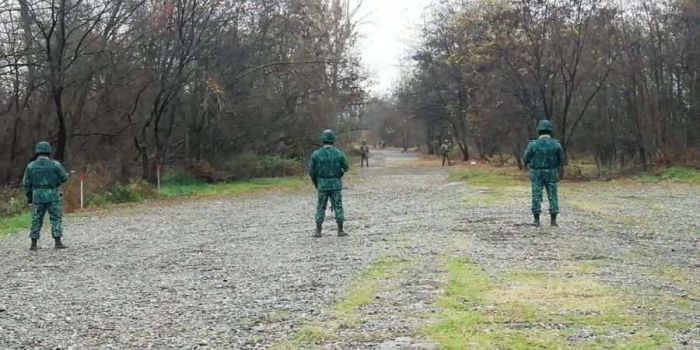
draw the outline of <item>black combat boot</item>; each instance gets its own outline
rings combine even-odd
[[[558,227],[557,218],[558,213],[552,213],[551,216],[551,226],[554,227]]]
[[[540,214],[533,214],[534,218],[533,226],[538,227],[540,227]]]
[[[343,223],[339,222],[338,224],[337,222],[338,228],[338,237],[342,237],[347,236],[343,229]]]
[[[318,238],[322,237],[322,223],[316,223],[316,232],[313,237]]]
[[[32,238],[31,241],[30,251],[34,251],[38,250],[38,245],[37,247],[38,239],[36,239]]]
[[[62,242],[60,237],[56,237],[55,239],[54,237],[55,243],[54,249],[63,249],[68,248]]]

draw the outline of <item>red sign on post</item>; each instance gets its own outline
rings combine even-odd
[[[162,169],[162,165],[158,164],[157,166],[156,164],[156,168],[159,173]]]
[[[81,174],[78,175],[78,177],[80,181],[84,181],[86,179],[86,175],[81,173]]]

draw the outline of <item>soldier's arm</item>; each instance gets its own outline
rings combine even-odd
[[[345,154],[341,151],[341,167],[343,171],[343,174],[347,172],[349,169],[349,163],[347,158]]]
[[[316,161],[314,155],[312,155],[309,167],[309,172],[312,182],[313,183],[316,188],[317,186],[317,180],[316,165]]]
[[[558,146],[558,161],[557,168],[559,168],[563,165],[564,159],[564,153],[563,148],[559,142],[557,142]]]
[[[58,175],[61,182],[61,184],[66,182],[68,180],[69,176],[69,175],[65,169],[60,162],[56,161]]]
[[[530,142],[527,147],[524,153],[523,160],[526,165],[528,165],[530,162],[532,158],[532,152],[531,148],[532,146],[532,142]]]
[[[22,183],[25,190],[25,194],[28,201],[30,204],[32,201],[32,190],[31,177],[29,174],[29,167],[28,165],[24,172]]]

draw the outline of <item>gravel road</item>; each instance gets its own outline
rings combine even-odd
[[[318,316],[324,307],[341,298],[347,284],[372,261],[387,255],[407,233],[419,233],[427,242],[448,234],[452,217],[460,206],[462,187],[445,186],[445,173],[439,168],[410,169],[403,167],[417,156],[388,151],[375,151],[370,169],[348,179],[344,193],[349,237],[337,238],[332,216],[327,219],[323,239],[313,239],[315,199],[312,189],[298,192],[261,193],[227,199],[205,200],[137,207],[119,212],[84,217],[70,216],[65,224],[67,251],[50,250],[51,237],[45,231],[39,244],[43,246],[37,254],[27,251],[28,239],[24,233],[0,238],[0,335],[0,349],[193,349],[197,348],[236,349],[263,348],[289,335],[297,321]]]
[[[420,161],[416,155],[390,151],[373,151],[371,166],[346,180],[345,198],[348,237],[337,238],[332,217],[327,218],[323,239],[312,239],[315,196],[311,188],[296,192],[265,192],[223,199],[201,200],[128,208],[103,214],[69,217],[65,226],[68,250],[52,251],[47,233],[40,243],[45,247],[35,254],[27,251],[28,239],[23,233],[0,238],[0,349],[265,349],[291,338],[311,320],[318,323],[333,322],[333,314],[327,310],[344,298],[350,285],[373,263],[389,257],[403,261],[396,276],[385,281],[374,300],[357,311],[362,321],[357,327],[336,329],[332,338],[320,340],[314,347],[329,349],[437,349],[418,332],[436,313],[436,297],[442,293],[447,258],[466,255],[492,276],[526,269],[561,278],[577,278],[576,272],[560,272],[568,266],[594,265],[585,277],[628,293],[630,304],[641,303],[632,311],[644,318],[676,320],[677,328],[666,329],[679,349],[700,349],[700,261],[698,231],[700,195],[697,187],[673,184],[637,184],[563,185],[561,227],[536,229],[523,224],[529,221],[527,187],[514,190],[509,197],[492,204],[477,200],[485,189],[448,181],[445,169]],[[619,335],[594,328],[585,336],[613,338]],[[661,304],[659,300],[679,301]]]

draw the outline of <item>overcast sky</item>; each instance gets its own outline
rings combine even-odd
[[[359,48],[362,54],[364,63],[371,71],[376,84],[372,88],[373,93],[381,93],[389,91],[393,83],[399,79],[401,69],[400,64],[418,33],[424,8],[430,4],[431,0],[363,0],[361,15],[366,16],[360,29],[363,38]]]

